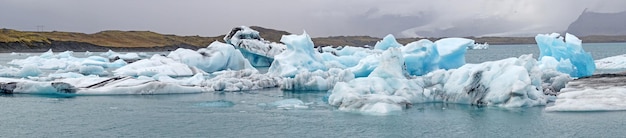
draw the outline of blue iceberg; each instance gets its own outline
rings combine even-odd
[[[569,74],[573,77],[582,77],[589,76],[593,74],[596,68],[594,61],[590,53],[584,51],[582,47],[582,41],[575,36],[568,33],[566,34],[565,38],[561,37],[559,33],[553,33],[551,34],[538,34],[535,38],[540,50],[539,60],[542,60],[546,57],[551,57],[559,61],[560,66],[558,69],[558,71]],[[571,63],[570,67],[566,66],[565,67],[562,65],[567,65]]]

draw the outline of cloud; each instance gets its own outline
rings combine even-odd
[[[388,0],[384,1],[374,0],[320,0],[312,1],[308,0],[236,1],[222,1],[190,0],[181,1],[169,0],[110,0],[106,1],[92,0],[4,0],[0,6],[0,27],[28,30],[35,30],[37,25],[44,25],[46,30],[70,31],[92,33],[104,30],[149,30],[161,33],[188,35],[214,36],[226,33],[234,26],[247,25],[256,25],[299,33],[305,30],[313,36],[362,35],[383,36],[390,33],[401,36],[456,36],[479,35],[524,35],[562,31],[586,8],[591,11],[606,12],[617,12],[626,10],[626,0],[603,0],[599,1],[577,0],[554,0],[550,1],[540,0],[440,0]]]

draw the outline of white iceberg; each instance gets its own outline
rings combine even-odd
[[[106,52],[99,55],[107,57],[109,59],[113,60],[117,60],[121,59],[125,61],[132,62],[142,59],[141,58],[138,53],[131,53],[121,54],[111,50],[110,50]]]
[[[29,77],[38,76],[42,74],[42,71],[37,67],[33,65],[26,65],[20,68],[20,69],[12,67],[8,67],[0,66],[0,77],[4,77],[21,78]]]
[[[354,74],[348,70],[344,70],[336,68],[332,68],[327,71],[323,71],[319,70],[318,71],[310,72],[304,71],[296,74],[294,78],[283,78],[280,87],[283,90],[327,90],[331,89],[339,82],[346,82],[354,79]]]
[[[523,107],[545,105],[549,102],[553,91],[558,91],[566,82],[570,80],[568,75],[551,70],[544,70],[540,69],[535,59],[530,55],[524,55],[517,58],[511,58],[478,64],[467,64],[457,69],[446,71],[436,71],[425,76],[425,94],[433,96],[433,101],[442,101],[448,103],[457,103],[477,105],[482,105],[506,107]]]
[[[80,58],[74,57],[72,51],[67,51],[57,54],[55,54],[50,50],[38,56],[32,56],[25,59],[14,59],[7,64],[11,65],[15,65],[21,67],[34,66],[40,69],[49,70],[59,70],[59,72],[78,72],[81,67],[87,67],[92,69],[99,68],[117,68],[123,66],[127,64],[124,60],[117,60],[113,62],[109,62],[107,58],[96,56],[92,56],[85,58]],[[101,75],[105,75],[104,71],[99,72],[93,72],[93,74]],[[91,74],[91,72],[86,72],[84,73]],[[92,67],[94,66],[100,66],[98,67]]]
[[[196,51],[180,48],[176,50],[171,52],[167,57],[179,62],[186,64],[192,67],[196,67],[206,72],[210,73],[218,71],[227,70],[236,70],[251,69],[255,69],[250,63],[249,61],[245,59],[239,50],[233,48],[233,46],[223,43],[215,41],[206,48],[202,48]]]
[[[392,48],[383,53],[382,59],[383,63],[379,66],[366,78],[357,78],[346,83],[341,82],[336,85],[328,99],[331,105],[338,106],[339,110],[363,112],[369,114],[387,114],[401,110],[414,103],[438,102],[468,104],[483,106],[516,107],[523,107],[545,105],[553,98],[553,91],[558,91],[566,82],[570,80],[568,75],[551,70],[542,70],[535,59],[530,55],[524,55],[518,58],[512,58],[478,64],[467,64],[457,69],[445,70],[437,70],[421,77],[407,77],[403,70],[401,54],[396,49]]]
[[[154,55],[150,59],[146,59],[140,60],[117,69],[113,71],[115,75],[120,76],[153,76],[158,74],[165,75],[173,77],[177,77],[192,76],[198,73],[204,73],[203,71],[194,67],[191,67],[187,65],[174,60],[170,58],[164,57],[160,55]]]
[[[482,44],[478,43],[474,43],[474,44],[469,46],[469,47],[466,48],[469,50],[484,50],[489,48],[489,44],[485,42],[485,43]]]
[[[395,112],[400,111],[410,105],[415,100],[417,95],[423,92],[423,88],[419,85],[419,80],[408,80],[403,72],[403,59],[400,50],[396,48],[390,48],[382,53],[381,65],[374,69],[369,77],[361,78],[357,78],[348,82],[338,82],[332,90],[328,99],[329,105],[337,106],[339,110],[360,112],[370,114],[383,115]]]

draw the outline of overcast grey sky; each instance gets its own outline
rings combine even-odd
[[[429,36],[492,36],[526,36],[542,33],[559,32],[565,30],[581,13],[586,7],[589,11],[600,12],[620,12],[626,10],[626,0],[223,0],[219,1],[215,0],[0,0],[0,28],[8,28],[22,30],[36,30],[38,25],[43,25],[48,32],[53,30],[92,33],[104,30],[147,30],[167,34],[213,36],[225,34],[233,27],[243,25],[253,25],[299,33],[305,30],[312,36],[358,35],[383,36],[387,34],[394,34],[400,37]]]

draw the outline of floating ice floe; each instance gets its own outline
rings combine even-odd
[[[545,111],[607,111],[626,110],[626,74],[622,73],[618,74],[601,74],[577,79],[568,83],[566,88],[562,89],[553,106],[546,107]]]
[[[113,71],[115,75],[122,76],[147,76],[151,77],[158,74],[163,75],[174,77],[179,77],[192,76],[198,73],[203,73],[205,72],[195,67],[191,67],[186,64],[181,63],[170,58],[164,57],[160,55],[154,55],[149,59],[143,59],[119,68]]]
[[[468,50],[484,50],[489,48],[489,44],[485,42],[485,43],[482,44],[478,43],[474,43],[474,44],[467,47]]]
[[[107,59],[103,57],[96,56],[92,56],[85,58],[80,58],[74,57],[72,51],[67,51],[57,54],[55,54],[50,50],[38,56],[32,56],[25,59],[14,59],[7,64],[18,66],[23,68],[30,67],[35,67],[44,70],[57,70],[57,73],[74,72],[79,72],[85,75],[106,75],[110,74],[104,69],[109,68],[117,68],[123,66],[127,64],[124,60],[118,60],[111,62]]]
[[[9,94],[19,93],[30,94],[45,94],[76,95],[109,95],[132,94],[162,94],[185,93],[198,93],[204,91],[199,87],[191,87],[149,80],[135,79],[131,77],[123,77],[103,78],[94,76],[92,77],[70,78],[55,80],[57,81],[42,82],[19,79],[0,78],[0,93]]]
[[[108,51],[99,55],[104,56],[111,60],[116,60],[121,59],[127,62],[133,62],[141,59],[141,57],[136,53],[132,53],[120,54],[111,50]]]
[[[285,100],[281,100],[270,103],[269,106],[275,107],[279,109],[305,109],[310,108],[304,102],[298,99],[283,99]]]
[[[42,72],[38,67],[31,65],[26,65],[20,68],[8,67],[0,66],[0,77],[5,77],[22,78],[36,76],[38,76],[43,73]]]
[[[626,71],[626,55],[616,55],[618,56],[614,56],[601,59],[595,61],[595,64],[598,70],[601,70],[611,72],[617,72]]]
[[[229,108],[235,106],[235,103],[231,101],[223,100],[219,100],[215,101],[208,101],[195,104],[196,106],[200,107],[204,107],[221,108]]]

